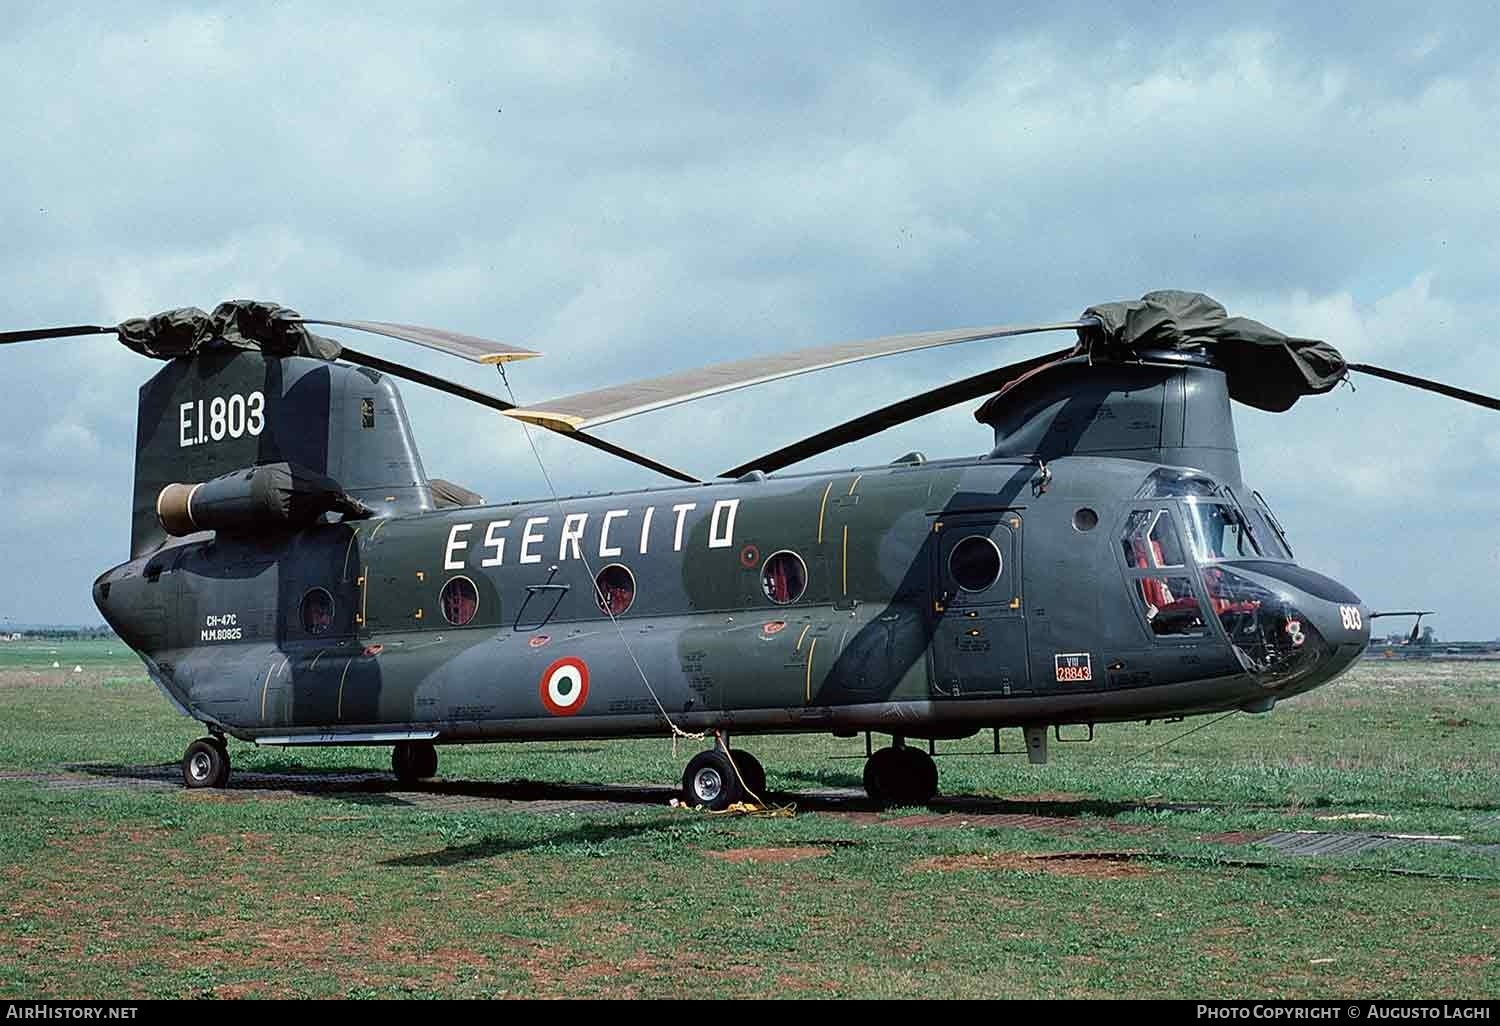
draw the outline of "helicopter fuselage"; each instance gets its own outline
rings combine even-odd
[[[1049,461],[990,457],[885,466],[493,506],[465,507],[262,535],[204,534],[182,539],[103,574],[94,587],[97,605],[180,709],[226,734],[263,743],[382,743],[409,737],[448,742],[658,735],[666,715],[680,727],[753,733],[874,731],[912,737],[959,737],[988,726],[1074,724],[1171,717],[1240,708],[1256,711],[1335,678],[1368,643],[1368,611],[1348,589],[1293,562],[1270,517],[1202,476],[1192,488],[1160,487],[1183,472],[1136,459],[1070,455]]]
[[[926,802],[939,788],[931,753],[905,745],[1018,724],[1034,762],[1046,761],[1046,728],[1233,711],[1259,712],[1337,677],[1366,650],[1372,614],[1348,587],[1297,564],[1281,523],[1242,478],[1232,402],[1279,413],[1360,371],[1497,411],[1500,399],[1372,365],[1350,363],[1328,342],[1287,336],[1198,293],[1157,289],[1134,301],[1091,305],[1074,321],[919,332],[753,356],[544,400],[529,407],[311,333],[307,325],[339,326],[502,368],[538,353],[492,340],[404,323],[311,319],[273,303],[242,299],[121,322],[0,332],[0,344],[105,334],[164,364],[139,390],[129,560],[95,581],[94,602],[177,708],[210,728],[182,757],[186,787],[225,787],[231,769],[225,734],[262,744],[391,744],[394,776],[407,785],[437,773],[436,742],[654,735],[669,726],[716,734],[683,770],[684,800],[718,810],[765,791],[766,773],[750,753],[730,748],[731,732],[889,733],[891,747],[868,751],[862,782],[874,801]],[[596,435],[597,426],[752,386],[889,356],[1058,331],[1077,331],[1072,347],[991,368],[869,411],[746,460],[711,482]],[[500,412],[687,485],[488,506],[471,490],[427,474],[395,378]],[[915,453],[886,465],[800,475],[766,475],[982,395],[975,417],[995,433],[988,455],[932,463]],[[776,433],[747,424],[746,442]]]

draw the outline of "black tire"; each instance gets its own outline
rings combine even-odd
[[[435,745],[430,742],[413,742],[411,750],[412,754],[411,758],[414,769],[419,779],[431,779],[437,775],[439,760]]]
[[[739,779],[746,791],[764,800],[766,789],[766,775],[763,766],[753,754],[743,750],[731,749],[730,754],[735,767],[739,769]]]
[[[392,769],[399,782],[410,785],[437,775],[438,758],[435,746],[429,742],[398,742],[394,747],[392,753]]]
[[[181,767],[184,786],[191,789],[204,788],[222,788],[227,784],[230,773],[230,762],[226,746],[215,738],[205,738],[194,741],[188,748],[183,758]]]
[[[691,807],[701,807],[714,811],[721,811],[742,798],[742,790],[734,770],[726,756],[717,749],[711,749],[700,753],[689,762],[684,772],[683,781],[684,802]]]
[[[925,804],[936,796],[938,789],[938,771],[934,760],[928,753],[921,750],[908,747],[901,750],[907,763],[908,799],[917,804]]]
[[[888,747],[874,752],[867,760],[863,774],[863,781],[868,796],[876,802],[885,803],[900,801],[904,765],[900,750]]]
[[[935,763],[930,756],[918,749],[889,747],[875,752],[867,761],[864,773],[865,788],[871,799],[881,803],[898,804],[924,804],[933,798],[937,792],[938,775]]]

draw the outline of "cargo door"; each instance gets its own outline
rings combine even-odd
[[[1008,512],[940,519],[933,524],[939,543],[934,547],[933,590],[932,684],[935,695],[952,698],[1004,695],[1030,689],[1026,626],[1021,591],[1020,544],[1022,520],[1018,514]]]

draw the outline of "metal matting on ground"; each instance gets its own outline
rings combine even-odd
[[[1271,847],[1284,854],[1305,857],[1331,857],[1355,855],[1386,848],[1439,846],[1500,855],[1500,845],[1466,843],[1462,838],[1414,835],[1380,834],[1345,832],[1284,831],[1267,834],[1256,842]]]

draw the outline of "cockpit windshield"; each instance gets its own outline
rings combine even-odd
[[[1251,492],[1253,504],[1245,506],[1230,486],[1222,484],[1200,471],[1188,468],[1160,467],[1148,475],[1135,496],[1139,499],[1178,499],[1183,507],[1186,532],[1198,561],[1262,558],[1290,560],[1294,558],[1284,530],[1259,492]]]
[[[1188,538],[1197,559],[1201,563],[1220,560],[1247,559],[1257,558],[1265,554],[1257,541],[1255,533],[1238,507],[1228,502],[1204,500],[1190,495],[1183,502]]]
[[[1252,491],[1255,507],[1255,512],[1267,529],[1258,533],[1268,555],[1291,560],[1294,556],[1284,528],[1259,491]]]

